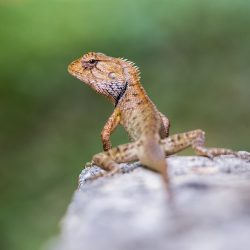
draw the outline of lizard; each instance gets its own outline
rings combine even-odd
[[[205,131],[198,129],[169,136],[170,123],[168,118],[160,112],[148,96],[140,81],[140,70],[134,63],[123,58],[116,58],[97,52],[88,52],[68,65],[68,72],[72,75],[88,85],[95,91],[109,100],[114,106],[114,110],[104,126],[101,133],[101,138],[104,151],[93,156],[91,163],[101,167],[105,171],[94,177],[95,178],[107,175],[112,175],[120,171],[119,163],[127,163],[139,160],[142,165],[161,174],[168,190],[170,181],[166,157],[183,150],[191,146],[197,155],[205,156],[211,158],[215,156],[232,154],[238,156],[238,152],[224,148],[209,148],[205,147]],[[120,145],[116,147],[112,147],[110,137],[118,125],[122,125],[131,138],[132,142]]]

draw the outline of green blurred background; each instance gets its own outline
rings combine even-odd
[[[250,150],[250,122],[249,111],[250,89],[250,0],[212,0],[208,1],[196,0],[154,0],[129,0],[123,1],[113,0],[0,0],[0,147],[1,152],[0,165],[0,248],[10,250],[28,250],[41,249],[42,245],[58,232],[58,226],[77,185],[77,178],[85,162],[90,160],[92,155],[102,150],[99,133],[113,108],[104,98],[99,96],[88,87],[67,73],[67,65],[76,58],[89,51],[98,51],[114,56],[121,56],[136,62],[142,72],[142,81],[149,95],[163,113],[167,114],[172,122],[171,133],[201,128],[207,132],[208,145]],[[114,145],[128,141],[127,137],[121,128],[111,137]]]

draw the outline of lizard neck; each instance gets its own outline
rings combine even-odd
[[[144,95],[146,94],[145,90],[141,84],[141,83],[139,79],[134,79],[133,81],[129,82],[128,83],[127,89],[130,93],[134,93],[135,97],[137,93],[139,95]]]
[[[119,99],[118,98],[116,104],[115,102],[115,106],[116,108],[119,104],[120,108],[122,106],[130,107],[134,105],[137,105],[138,102],[142,102],[143,101],[144,103],[148,101],[148,97],[145,90],[142,86],[138,78],[136,81],[126,82],[126,87],[125,87],[123,92],[121,92]]]
[[[126,62],[123,66],[123,70],[126,81],[126,82],[123,89],[121,91],[117,97],[114,101],[114,106],[116,107],[121,100],[125,98],[127,92],[134,93],[137,95],[145,94],[145,91],[142,86],[140,82],[140,78],[138,69],[133,67],[131,67],[131,65]]]
[[[118,98],[115,98],[114,106],[116,107],[118,104],[121,98],[122,98],[126,91],[128,87],[128,83],[126,82],[123,89],[121,91],[117,97]]]

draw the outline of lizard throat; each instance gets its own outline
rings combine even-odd
[[[124,94],[127,89],[128,83],[127,81],[123,88],[120,92],[118,96],[115,97],[115,108],[117,106],[120,100]]]

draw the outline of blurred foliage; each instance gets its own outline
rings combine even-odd
[[[89,88],[67,73],[67,64],[87,51],[98,51],[114,56],[121,56],[136,62],[142,72],[142,81],[150,96],[162,112],[168,115],[172,122],[172,133],[201,128],[207,131],[208,145],[230,147],[236,149],[250,150],[249,134],[250,130],[249,104],[250,96],[250,29],[250,2],[245,0],[234,1],[230,0],[191,0],[187,1],[155,0],[129,0],[125,1],[105,0],[0,0],[0,46],[1,50],[0,67],[0,146],[1,153],[0,166],[0,225],[1,235],[0,248],[14,250],[31,250],[38,249],[57,232],[59,222],[65,211],[77,184],[77,177],[86,161],[95,153],[101,151],[100,132],[113,107]],[[112,138],[115,145],[128,140],[121,128]]]

